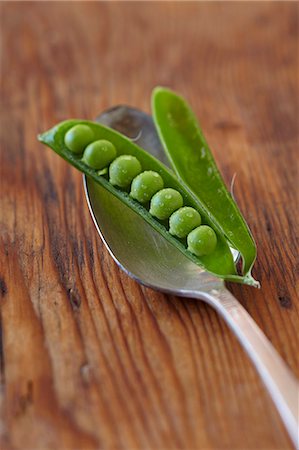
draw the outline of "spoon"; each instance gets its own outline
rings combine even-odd
[[[252,361],[265,385],[296,448],[298,448],[298,384],[297,380],[266,337],[236,298],[226,289],[223,281],[205,271],[188,259],[138,215],[96,182],[84,176],[84,185],[88,206],[97,231],[115,262],[132,278],[145,286],[177,296],[196,298],[205,301],[219,313],[234,333]],[[139,110],[125,106],[117,106],[103,112],[96,121],[120,132],[136,142],[141,147],[169,166],[168,161],[162,148],[151,117]],[[235,260],[238,255],[234,254]]]

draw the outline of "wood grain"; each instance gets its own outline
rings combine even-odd
[[[117,268],[96,234],[85,203],[81,175],[36,141],[36,135],[61,120],[71,117],[91,118],[110,105],[126,103],[148,111],[151,89],[158,84],[175,88],[188,98],[199,118],[227,184],[236,172],[235,196],[257,240],[259,255],[253,274],[263,283],[261,291],[230,284],[230,289],[250,313],[294,372],[298,375],[298,300],[295,293],[298,202],[294,193],[298,175],[296,157],[298,139],[298,3],[278,2],[243,3],[131,2],[1,2],[1,244],[1,396],[2,402],[1,447],[7,450],[128,449],[292,449],[291,444],[272,404],[250,362],[222,320],[207,306],[197,301],[170,297],[139,286]]]

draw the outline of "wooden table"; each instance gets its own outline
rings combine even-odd
[[[36,134],[69,117],[91,118],[109,106],[124,103],[149,111],[151,90],[156,84],[172,87],[188,98],[200,120],[227,184],[237,172],[235,196],[257,239],[259,255],[253,274],[262,282],[262,290],[234,285],[228,287],[250,313],[294,372],[298,375],[298,302],[295,297],[296,205],[294,190],[296,179],[296,151],[298,147],[298,3],[190,3],[180,2],[136,3],[2,2],[1,125],[1,285],[2,357],[1,361],[3,421],[1,428],[2,448],[22,450],[157,449],[291,449],[292,445],[272,404],[248,358],[224,323],[211,308],[200,302],[167,296],[139,286],[118,269],[104,247],[94,228],[84,198],[81,175],[36,141]]]

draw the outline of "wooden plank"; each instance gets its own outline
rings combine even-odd
[[[36,141],[36,135],[61,120],[71,117],[92,118],[111,105],[127,103],[148,111],[151,89],[158,84],[174,88],[188,98],[199,118],[225,179],[228,185],[236,172],[235,196],[257,240],[259,253],[254,273],[263,285],[261,291],[230,284],[230,289],[247,309],[294,372],[298,375],[298,301],[295,293],[296,233],[298,213],[294,191],[297,175],[295,154],[298,141],[298,7],[295,3],[105,2],[1,2],[2,31],[1,96],[1,321],[2,337],[1,370],[3,423],[1,427],[1,442],[6,449],[165,449],[291,449],[292,445],[271,402],[248,359],[226,326],[208,306],[196,301],[167,296],[139,286],[118,269],[103,246],[91,222],[84,198],[81,176]]]

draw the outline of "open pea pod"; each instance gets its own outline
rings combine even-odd
[[[68,162],[82,172],[94,180],[109,191],[142,217],[146,221],[187,257],[200,267],[217,276],[226,280],[255,285],[254,280],[246,277],[239,276],[236,271],[231,252],[225,237],[206,209],[201,203],[198,198],[189,191],[183,183],[178,180],[172,172],[165,167],[162,163],[124,136],[116,131],[99,124],[93,122],[80,120],[70,120],[62,122],[46,132],[38,136],[39,141],[47,145]],[[76,155],[67,148],[64,141],[65,135],[71,128],[79,124],[87,125],[93,132],[94,140],[104,139],[110,141],[115,147],[117,151],[117,156],[125,154],[135,156],[141,164],[143,170],[152,170],[158,172],[164,180],[165,187],[169,187],[175,189],[181,193],[185,206],[190,206],[198,210],[202,218],[202,223],[211,226],[214,230],[217,236],[217,245],[213,253],[199,258],[186,249],[186,241],[174,237],[167,231],[168,224],[162,221],[157,220],[149,213],[148,209],[136,201],[125,191],[112,185],[109,181],[107,171],[98,172],[87,165],[83,162],[82,155]]]
[[[256,257],[256,246],[249,229],[236,204],[226,187],[209,148],[194,114],[184,99],[169,89],[161,88],[155,88],[152,97],[153,118],[162,144],[177,175],[206,207],[212,220],[234,248],[240,252],[243,262],[243,274],[251,279],[250,272]]]

